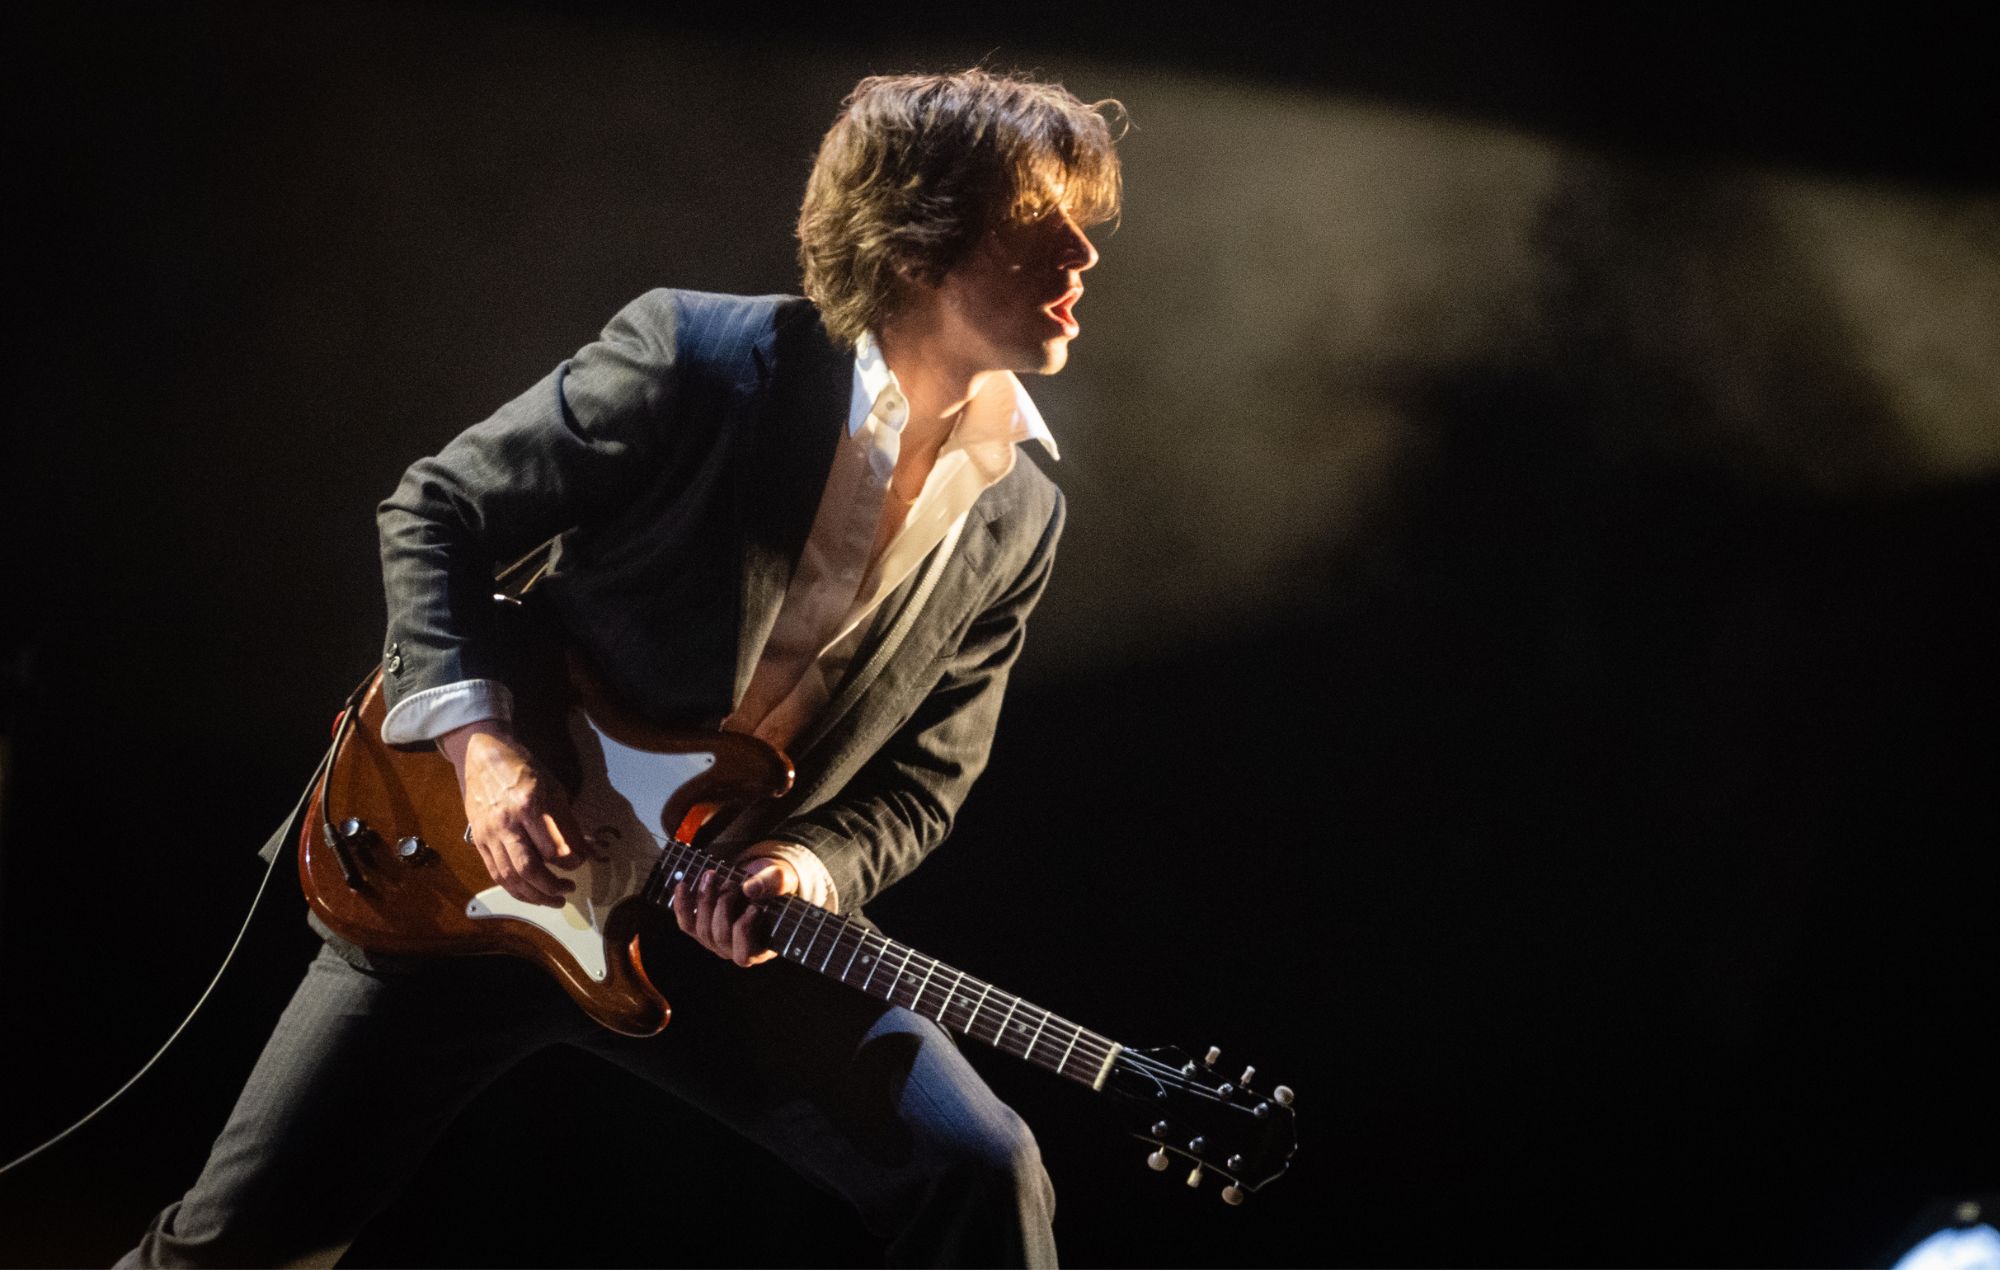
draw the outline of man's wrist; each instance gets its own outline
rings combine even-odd
[[[467,749],[474,739],[481,735],[491,735],[510,740],[513,735],[508,721],[496,717],[477,720],[456,727],[434,738],[437,748],[456,769],[463,769]]]

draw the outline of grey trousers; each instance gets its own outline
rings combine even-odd
[[[327,948],[319,954],[281,1017],[193,1188],[159,1215],[120,1266],[323,1266],[335,1263],[359,1231],[414,1175],[426,1150],[474,1095],[504,1071],[547,1045],[572,1044],[625,1067],[770,1149],[815,1183],[847,1200],[885,1244],[891,1264],[1054,1266],[1053,1193],[1030,1130],[988,1088],[935,1023],[779,963],[742,971],[689,945],[673,966],[674,1023],[653,1039],[619,1037],[590,1021],[538,968],[506,958],[428,959],[393,973],[360,969]]]

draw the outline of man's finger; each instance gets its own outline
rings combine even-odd
[[[677,924],[682,932],[693,936],[696,930],[697,914],[691,888],[686,881],[675,883],[672,901],[672,907]]]
[[[502,877],[504,872],[495,855],[482,841],[475,837],[470,840],[490,878],[504,887]]]
[[[558,885],[561,891],[568,891],[573,884],[558,878],[547,870],[547,865],[559,863],[567,867],[582,860],[572,851],[568,842],[555,827],[553,819],[545,812],[533,812],[521,817],[519,831],[531,845],[537,856],[537,863],[550,884]]]
[[[518,832],[503,832],[502,841],[515,874],[528,893],[516,896],[530,902],[561,906],[564,892],[573,889],[573,884],[551,873],[530,841]]]
[[[710,921],[707,929],[708,941],[712,949],[721,956],[729,957],[731,952],[731,932],[741,901],[740,891],[718,875],[713,875],[710,885]]]
[[[719,955],[727,955],[725,949],[716,947],[712,932],[714,924],[716,900],[715,875],[713,870],[706,870],[700,875],[695,888],[695,914],[694,927],[691,933],[702,946]]]
[[[575,869],[587,861],[586,844],[580,830],[576,827],[566,801],[559,794],[551,800],[551,806],[536,819],[552,850],[552,854],[545,852],[545,859],[558,868]]]
[[[749,904],[730,927],[730,948],[733,960],[740,966],[749,966],[760,949],[761,941],[757,926],[762,911],[759,905]]]

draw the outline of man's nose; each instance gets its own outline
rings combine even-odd
[[[1060,267],[1080,272],[1093,268],[1100,258],[1098,252],[1085,232],[1070,216],[1064,214],[1062,218],[1063,239]]]

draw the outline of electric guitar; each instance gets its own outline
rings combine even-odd
[[[336,724],[336,742],[299,840],[299,874],[308,903],[334,932],[371,953],[512,954],[545,968],[593,1020],[620,1033],[649,1036],[666,1026],[671,1008],[643,965],[641,935],[672,919],[668,901],[675,883],[714,868],[728,880],[743,876],[727,862],[692,844],[704,826],[760,799],[784,795],[794,776],[788,760],[755,737],[724,732],[662,730],[628,717],[607,700],[593,677],[572,658],[538,724],[526,710],[515,726],[570,794],[575,817],[590,847],[561,908],[524,903],[494,884],[470,842],[455,772],[437,752],[392,748],[379,738],[385,709],[379,674],[357,694]],[[1191,1188],[1213,1173],[1230,1205],[1282,1175],[1296,1147],[1292,1091],[1283,1085],[1255,1091],[1253,1068],[1225,1080],[1213,1048],[1197,1063],[1178,1050],[1129,1048],[839,915],[788,896],[769,909],[768,944],[783,960],[932,1019],[945,1027],[1094,1090],[1121,1096],[1132,1110],[1133,1133],[1155,1145],[1147,1160],[1158,1171],[1182,1162]]]

